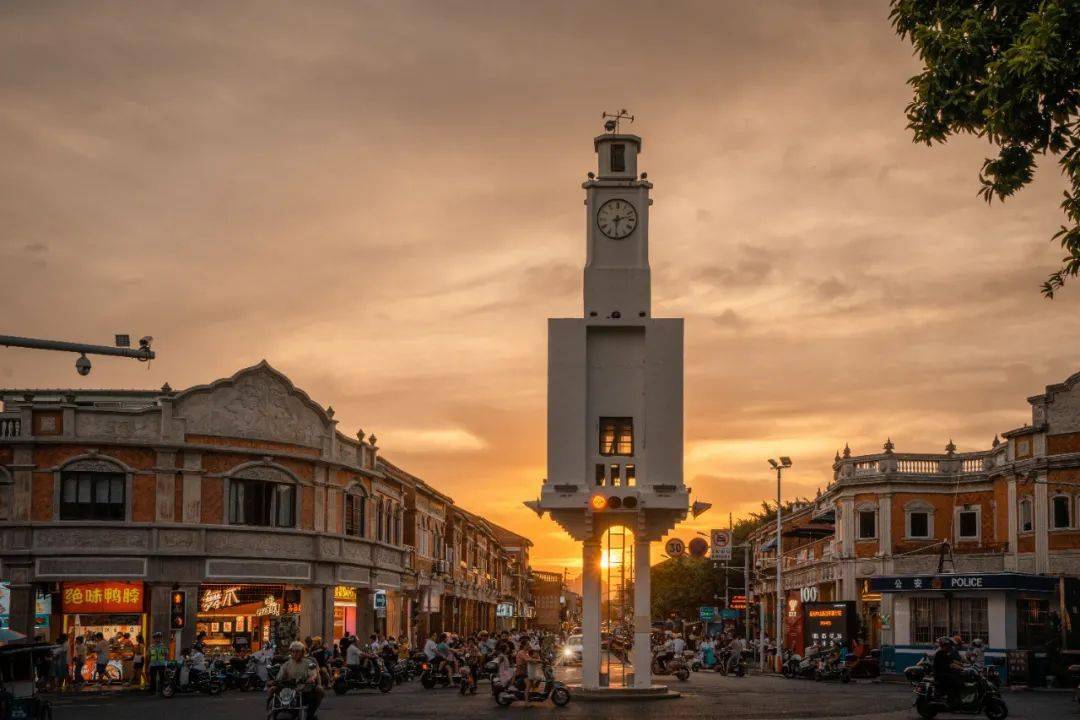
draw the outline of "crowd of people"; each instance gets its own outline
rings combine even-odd
[[[145,687],[154,683],[165,669],[168,648],[163,644],[161,633],[154,634],[151,644],[147,645],[142,635],[120,632],[108,638],[101,632],[88,631],[74,637],[61,633],[53,643],[50,654],[41,656],[36,669],[38,678],[44,689],[58,692],[91,684],[101,685],[119,682],[126,686]],[[39,636],[36,641],[44,642]]]

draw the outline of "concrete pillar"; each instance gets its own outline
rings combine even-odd
[[[600,575],[601,555],[601,546],[599,538],[589,538],[583,544],[583,618],[582,685],[586,690],[599,688],[600,652],[601,648],[600,637],[600,613],[601,579]]]
[[[182,476],[183,488],[183,506],[181,512],[181,518],[183,523],[201,523],[201,487],[202,483],[201,468],[201,455],[185,452],[184,457],[184,471]],[[227,497],[222,504],[227,506]]]
[[[177,589],[185,593],[185,627],[179,634],[179,641],[176,649],[177,655],[182,648],[192,646],[195,642],[197,633],[196,626],[198,619],[200,597],[199,596],[199,584],[180,585]]]
[[[650,542],[646,539],[635,538],[634,555],[634,640],[632,651],[632,664],[634,668],[634,688],[647,688],[651,686],[651,605]]]
[[[1016,486],[1016,476],[1007,479],[1007,518],[1008,546],[1004,561],[1005,570],[1017,571],[1018,566],[1018,510]]]
[[[1049,568],[1049,518],[1048,489],[1046,483],[1046,472],[1040,472],[1034,486],[1034,500],[1033,517],[1035,532],[1035,573],[1047,573]]]
[[[849,497],[841,499],[838,505],[838,509],[841,515],[840,520],[840,547],[837,549],[842,557],[854,557],[854,551],[855,516],[854,511],[854,497]]]
[[[878,517],[879,551],[880,556],[887,556],[891,554],[892,527],[892,498],[891,494],[884,494],[879,497]]]
[[[28,583],[13,583],[9,587],[10,598],[9,617],[9,628],[26,636],[28,640],[33,640],[35,636],[36,591],[33,585]]]
[[[300,631],[301,637],[308,637],[321,636],[324,640],[333,635],[333,588],[328,586],[301,587],[301,608]]]
[[[172,585],[154,585],[146,584],[145,588],[149,596],[149,624],[150,636],[145,639],[149,645],[154,632],[161,632],[164,639],[168,640],[171,630],[171,605]]]

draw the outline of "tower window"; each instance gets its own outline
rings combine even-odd
[[[619,455],[633,455],[634,451],[633,430],[633,423],[632,418],[624,417],[622,418],[600,418],[599,436],[600,454],[604,456]]]
[[[597,463],[595,466],[595,484],[598,486],[604,486],[606,478],[605,472],[606,470],[604,463]]]
[[[633,464],[626,464],[626,486],[636,486],[636,466]]]
[[[611,147],[611,168],[612,172],[625,172],[625,144],[613,144]]]
[[[610,464],[611,474],[611,486],[621,486],[621,479],[620,464]]]

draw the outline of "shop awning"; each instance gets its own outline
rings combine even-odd
[[[760,546],[760,551],[766,551],[775,549],[776,545],[776,538],[772,537]]]
[[[816,527],[804,526],[787,530],[782,534],[786,537],[794,537],[818,539],[831,536],[835,533],[832,527]]]
[[[872,592],[893,593],[935,591],[961,591],[965,592],[998,590],[1046,593],[1057,592],[1059,578],[1041,575],[1017,573],[957,573],[955,574],[887,576],[877,576],[869,579],[869,588]]]

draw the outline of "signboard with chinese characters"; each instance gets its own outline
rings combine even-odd
[[[334,601],[354,603],[357,601],[357,591],[355,587],[338,585],[334,589]]]
[[[101,582],[65,582],[61,584],[61,611],[66,614],[101,614],[142,613],[144,605],[143,582],[115,581]]]
[[[803,604],[803,623],[804,643],[808,645],[834,642],[846,647],[856,631],[857,621],[854,601],[845,602],[809,602]]]
[[[712,620],[715,616],[716,608],[711,606],[699,606],[699,616],[701,620],[707,622]]]
[[[499,602],[496,607],[496,617],[500,617],[509,618],[514,616],[515,605],[511,602]]]

